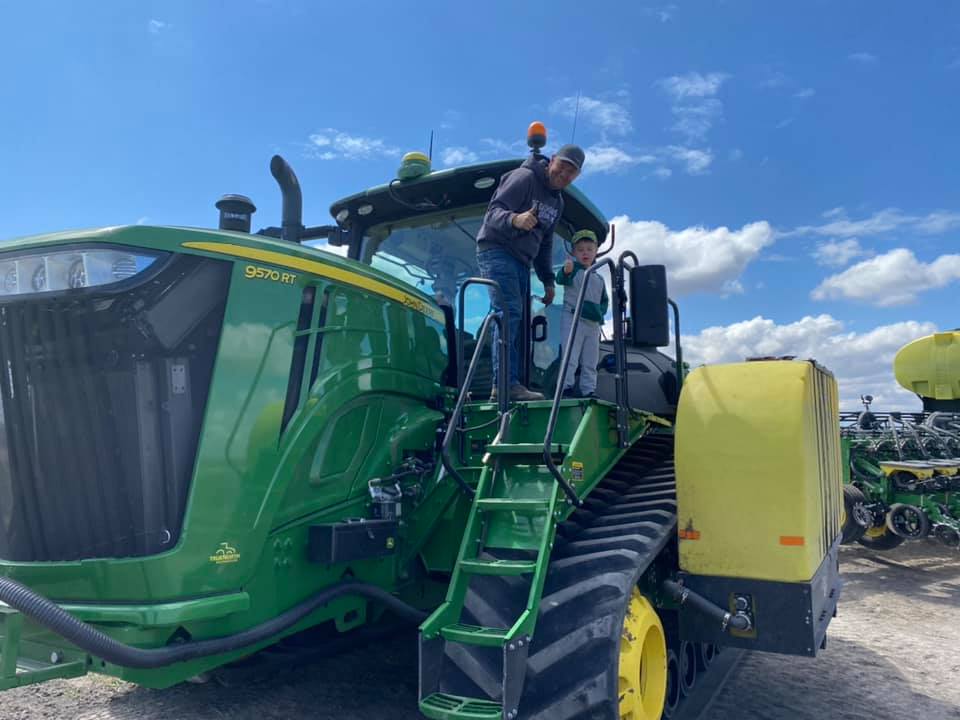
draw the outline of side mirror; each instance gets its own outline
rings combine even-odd
[[[629,338],[633,345],[645,347],[661,347],[669,345],[668,299],[665,268],[662,264],[631,267],[629,273],[630,299],[629,316]]]
[[[546,341],[548,334],[548,322],[546,317],[542,316],[535,316],[531,323],[531,332],[532,342],[536,343]]]

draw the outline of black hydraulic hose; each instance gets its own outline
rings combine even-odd
[[[344,582],[330,587],[273,619],[231,636],[150,649],[136,648],[116,641],[87,623],[79,620],[54,603],[12,579],[0,577],[0,600],[89,653],[116,665],[140,669],[150,669],[207,656],[238,650],[270,638],[292,626],[318,608],[343,595],[359,595],[381,603],[405,620],[418,623],[426,619],[427,614],[405,603],[377,586],[358,582]]]
[[[742,631],[750,630],[750,619],[745,615],[733,614],[716,605],[709,600],[672,580],[664,580],[661,587],[666,591],[668,595],[682,606],[687,605],[696,611],[716,620],[721,626],[723,632],[729,628]]]

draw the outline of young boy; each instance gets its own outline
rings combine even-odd
[[[597,272],[590,277],[566,375],[563,379],[562,392],[563,397],[575,397],[573,390],[576,369],[580,366],[580,397],[594,397],[596,388],[600,329],[608,307],[608,299],[604,280]],[[599,246],[595,233],[589,230],[580,230],[572,238],[574,260],[567,259],[556,275],[556,283],[564,287],[563,314],[561,340],[565,344],[569,337],[577,299],[588,268],[594,264]]]

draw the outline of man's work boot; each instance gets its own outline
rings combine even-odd
[[[517,383],[510,387],[510,399],[513,401],[528,401],[543,400],[544,396],[542,393],[531,391],[521,384]]]
[[[521,384],[517,383],[511,386],[509,398],[512,401],[523,401],[544,400],[544,395],[535,391],[531,391]],[[490,402],[497,402],[497,388],[493,387],[490,397]]]

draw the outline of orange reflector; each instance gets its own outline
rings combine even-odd
[[[780,536],[780,544],[786,546],[805,546],[805,541],[804,537],[800,536]]]
[[[695,540],[700,540],[700,532],[695,530],[689,530],[681,529],[678,533],[680,539]]]

